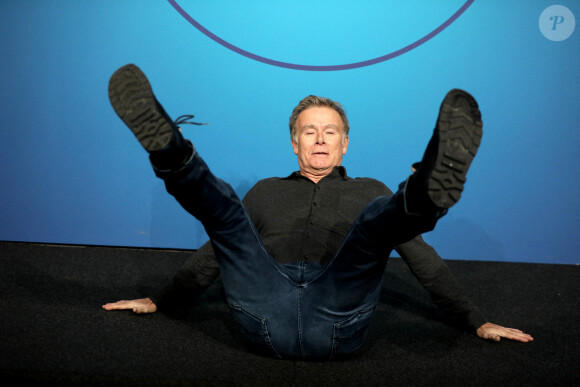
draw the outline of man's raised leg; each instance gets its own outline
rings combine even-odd
[[[226,295],[235,320],[241,325],[243,334],[254,347],[274,357],[284,356],[295,357],[299,353],[296,314],[298,307],[297,288],[265,249],[259,235],[240,200],[232,188],[213,174],[189,141],[184,140],[177,126],[158,103],[144,74],[135,65],[127,65],[116,71],[111,78],[109,89],[110,100],[115,110],[148,152],[156,175],[164,181],[168,192],[175,197],[184,209],[201,221],[210,238],[213,249],[218,261]]]
[[[481,115],[477,102],[469,93],[459,89],[452,89],[445,97],[442,103],[434,132],[416,172],[409,178],[406,196],[406,210],[412,213],[418,213],[444,212],[458,201],[464,188],[467,172],[476,154],[482,138],[482,125]]]
[[[266,285],[278,286],[278,276],[272,275],[276,270],[277,265],[264,249],[259,236],[241,202],[232,188],[213,174],[199,155],[190,141],[184,139],[178,127],[165,111],[154,95],[149,81],[137,66],[130,64],[119,68],[112,76],[109,83],[109,97],[114,110],[135,135],[147,152],[156,175],[164,180],[168,192],[176,198],[183,208],[202,222],[209,236],[220,265],[220,271],[226,284],[226,291],[233,298],[241,303],[254,302],[257,297],[264,299],[266,295],[274,293],[273,289],[263,289]],[[266,282],[261,279],[260,270],[266,271],[271,280]]]
[[[301,322],[308,353],[318,357],[329,352],[333,355],[350,353],[361,345],[375,306],[379,298],[383,274],[388,257],[394,247],[434,228],[438,219],[444,215],[459,199],[463,190],[467,172],[480,144],[482,133],[482,122],[477,103],[472,96],[461,90],[452,90],[447,94],[442,103],[434,132],[429,142],[418,170],[399,186],[399,190],[391,197],[379,197],[369,204],[358,217],[337,254],[325,270],[311,280],[303,290],[303,308],[305,321]],[[324,349],[329,336],[333,337],[331,349]]]

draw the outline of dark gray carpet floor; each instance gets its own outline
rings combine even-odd
[[[364,347],[349,359],[332,362],[279,361],[252,354],[246,350],[225,303],[220,282],[216,282],[197,303],[179,317],[161,314],[137,315],[127,311],[107,312],[100,308],[106,302],[146,296],[168,280],[190,253],[185,251],[0,242],[0,379],[4,386],[31,382],[35,385],[265,385],[297,386],[340,385],[450,386],[580,386],[580,307],[580,266],[462,261],[447,261],[472,298],[492,321],[524,330],[535,337],[535,341],[527,344],[504,341],[497,343],[484,341],[447,323],[400,259],[391,259],[386,272],[382,297]]]

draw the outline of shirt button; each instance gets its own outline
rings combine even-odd
[[[312,204],[313,206],[317,206],[319,204],[317,202],[313,202]]]

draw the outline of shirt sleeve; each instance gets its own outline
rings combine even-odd
[[[177,272],[171,281],[150,298],[161,311],[178,309],[184,305],[189,304],[219,276],[219,270],[217,260],[215,256],[210,242],[207,242],[196,251],[192,255]]]
[[[478,307],[472,303],[447,266],[434,249],[423,240],[421,235],[410,241],[398,246],[396,250],[409,267],[411,271],[430,295],[434,303],[449,317],[456,322],[465,326],[474,331],[488,321]]]

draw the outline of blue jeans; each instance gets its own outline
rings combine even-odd
[[[404,210],[404,183],[395,195],[375,198],[359,215],[333,259],[327,265],[302,261],[289,264],[278,264],[266,250],[246,210],[234,191],[228,184],[214,176],[195,150],[186,165],[178,171],[155,171],[156,175],[164,180],[168,192],[175,197],[184,209],[201,221],[209,237],[218,262],[229,307],[244,336],[254,349],[276,358],[326,360],[351,353],[361,346],[379,299],[382,279],[388,257],[393,248],[434,227],[437,219],[410,215]]]

